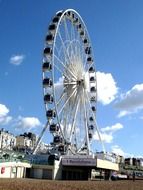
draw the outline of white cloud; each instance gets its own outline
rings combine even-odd
[[[102,132],[108,132],[112,133],[118,130],[123,128],[123,125],[119,123],[116,123],[116,124],[112,126],[108,126],[104,128],[101,129]]]
[[[9,123],[12,119],[12,117],[10,116],[8,116],[9,110],[5,105],[1,104],[0,105],[0,125],[5,125]]]
[[[123,125],[119,123],[116,123],[115,125],[104,127],[106,128],[101,128],[101,132],[100,133],[102,141],[106,143],[111,143],[113,141],[114,137],[115,136],[113,136],[115,132],[123,128]],[[96,131],[93,137],[95,140],[99,140],[99,138],[97,133]]]
[[[108,73],[100,72],[99,71],[96,73],[97,77],[97,85],[98,101],[100,102],[104,105],[106,105],[110,103],[115,99],[118,92],[118,87],[117,89],[116,83],[112,75],[110,74],[112,73]]]
[[[24,55],[13,55],[10,59],[10,63],[17,66],[21,64],[23,61],[25,57]]]
[[[117,145],[115,145],[111,147],[111,151],[116,154],[124,157],[133,157],[131,158],[135,157],[135,155],[128,153],[125,152],[122,148]]]
[[[63,85],[63,81],[64,79],[65,78],[62,77],[58,78],[58,79],[55,83],[55,87]]]
[[[130,114],[134,113],[142,109],[143,111],[143,82],[142,84],[138,84],[134,86],[133,87],[132,89],[128,91],[124,94],[122,94],[121,99],[120,101],[115,104],[115,106],[116,108],[121,110],[118,115],[118,117],[120,117]]]
[[[39,126],[41,126],[41,124],[38,118],[34,117],[23,117],[19,116],[15,124],[15,126],[17,129],[30,130]]]
[[[0,117],[2,117],[6,116],[9,112],[9,110],[5,105],[1,104],[0,105]]]
[[[10,116],[3,116],[5,117],[0,117],[0,123],[1,125],[5,125],[9,124],[10,121],[12,121],[12,117]]]
[[[112,134],[100,133],[101,138],[103,142],[107,143],[111,143],[113,139],[113,135]],[[96,131],[94,135],[93,134],[93,139],[96,140],[100,141],[99,140],[98,134]]]
[[[115,145],[111,147],[113,153],[114,153],[121,156],[125,156],[125,152],[117,145]]]
[[[11,116],[9,116],[9,109],[5,106],[6,105],[0,104],[0,125],[6,125],[10,123],[11,121],[12,127],[15,127],[17,129],[21,129],[26,131],[27,130],[35,129],[37,127],[43,126],[42,125],[38,118],[34,117],[22,117],[20,116],[16,119],[15,119]]]

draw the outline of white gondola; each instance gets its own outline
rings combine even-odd
[[[51,87],[53,84],[52,79],[48,78],[44,78],[43,81],[43,86],[44,88],[49,87]]]
[[[49,32],[54,35],[56,31],[56,24],[53,24],[49,25]]]
[[[83,40],[84,46],[85,48],[89,46],[89,43],[87,38],[84,38]]]
[[[61,17],[63,13],[63,10],[59,11],[55,14],[59,17]]]
[[[59,131],[59,125],[57,124],[53,124],[55,123],[51,124],[49,129],[51,133],[54,133]]]
[[[94,121],[94,118],[92,116],[88,119],[92,122]]]
[[[80,23],[77,27],[78,32],[80,32],[84,29],[82,29],[82,25]]]
[[[46,114],[47,118],[50,119],[56,117],[56,113],[55,110],[51,110],[51,109],[47,111]]]
[[[83,29],[80,31],[81,40],[82,38],[82,41],[85,37],[85,33]]]
[[[89,68],[89,73],[94,73],[95,71],[96,70],[92,67]]]
[[[90,64],[94,63],[93,62],[93,61],[92,57],[88,57],[87,59],[87,63]]]
[[[44,102],[47,103],[53,103],[53,96],[52,95],[47,93],[47,94],[44,95]]]
[[[91,55],[91,47],[86,47],[85,49],[85,53],[89,55],[90,53]]]
[[[60,18],[61,17],[55,16],[52,21],[53,21],[54,24],[57,24]]]
[[[95,77],[93,76],[90,77],[90,82],[92,83],[93,82],[94,84],[95,80]]]
[[[70,11],[69,10],[66,14],[69,19],[73,21],[74,19],[74,13]]]
[[[48,34],[46,37],[46,43],[50,45],[53,44],[54,36],[52,34]]]
[[[88,128],[89,132],[90,130],[93,131],[94,130],[94,126],[92,125],[91,124]]]
[[[75,19],[74,17],[73,24],[77,26],[78,24],[79,26],[79,19],[76,17]]]
[[[95,106],[92,106],[91,108],[94,113],[96,110]]]
[[[43,72],[51,71],[52,69],[52,64],[51,63],[47,61],[48,62],[44,62],[42,68]]]
[[[93,95],[90,99],[90,102],[95,102],[96,101],[96,97],[94,96]]]
[[[54,136],[53,143],[57,144],[62,143],[62,137],[57,135],[58,136]]]
[[[50,47],[46,47],[44,50],[44,55],[49,58],[51,58],[52,54],[52,49]]]
[[[88,136],[89,136],[89,140],[91,140],[93,135],[91,134],[93,133],[89,133]]]
[[[96,88],[95,87],[91,87],[90,91],[92,92],[90,93],[95,93],[96,92]]]

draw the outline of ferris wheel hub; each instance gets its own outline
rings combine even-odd
[[[80,85],[84,86],[84,80],[82,79],[77,81],[77,85],[82,86]]]

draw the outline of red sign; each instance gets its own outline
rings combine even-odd
[[[5,167],[2,167],[1,170],[1,174],[5,173]]]

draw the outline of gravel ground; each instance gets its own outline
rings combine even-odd
[[[45,180],[27,179],[0,179],[0,190],[143,190],[143,180],[137,180],[133,182],[132,180],[118,181],[53,181]]]

